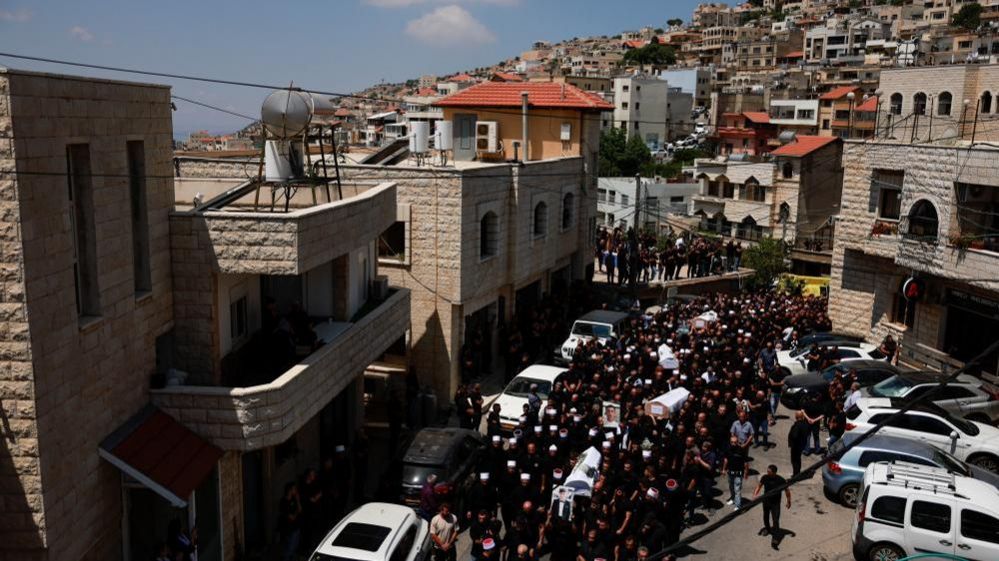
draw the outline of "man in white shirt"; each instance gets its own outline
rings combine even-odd
[[[846,399],[844,405],[844,410],[849,410],[852,406],[856,404],[862,396],[859,383],[855,382],[851,384],[851,392]]]
[[[457,517],[450,512],[450,504],[444,503],[440,506],[439,513],[430,521],[430,532],[433,543],[434,561],[456,561],[456,554],[454,545],[458,535],[457,521]]]

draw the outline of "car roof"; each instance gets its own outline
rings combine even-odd
[[[923,442],[884,434],[875,434],[858,445],[856,449],[881,450],[903,453],[925,457],[929,457],[934,449],[931,445]],[[861,437],[863,433],[857,433],[847,432],[842,437],[843,444],[848,446]]]
[[[604,310],[592,310],[576,320],[589,322],[614,324],[629,317],[629,313]]]
[[[843,363],[838,363],[830,366],[825,370],[836,369],[841,369],[847,371],[851,369],[864,370],[868,369],[877,370],[884,370],[888,371],[899,372],[897,368],[889,363],[882,360],[862,358]]]
[[[535,379],[550,382],[554,382],[556,378],[568,370],[569,369],[554,366],[542,365],[535,364],[528,367],[515,376]]]
[[[372,502],[361,506],[342,519],[322,541],[316,550],[321,554],[360,561],[377,561],[387,558],[389,549],[396,540],[399,530],[412,523],[415,518],[415,511],[407,506],[388,503]],[[375,550],[358,547],[346,547],[342,545],[334,545],[342,533],[350,524],[357,524],[353,528],[363,532],[367,530],[373,543],[386,527],[389,531]]]
[[[862,397],[857,402],[856,406],[860,409],[866,411],[870,411],[873,415],[875,410],[889,410],[886,412],[892,412],[906,405],[908,401],[904,398]],[[950,415],[947,411],[932,403],[921,402],[905,413],[926,413],[949,419]]]
[[[444,463],[449,456],[455,443],[466,437],[471,437],[481,440],[481,436],[478,431],[456,428],[424,428],[419,431],[408,448],[403,458],[403,463],[430,465],[438,465]]]
[[[932,467],[904,462],[877,462],[869,465],[865,473],[865,483],[870,483],[872,488],[876,485],[890,494],[910,495],[916,493],[922,493],[936,495],[941,491],[949,489],[955,494],[993,511],[999,510],[999,491],[990,483],[951,472],[944,468]]]
[[[899,377],[910,383],[915,384],[938,382],[950,377],[949,375],[938,372],[916,371],[912,372],[904,372],[899,374]]]

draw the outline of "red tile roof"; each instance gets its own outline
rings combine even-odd
[[[647,45],[646,41],[642,40],[632,40],[624,42],[624,48],[641,48]]]
[[[771,153],[774,156],[803,157],[839,139],[833,136],[825,137],[818,136],[798,135],[795,141],[782,146]]]
[[[584,91],[570,84],[543,82],[510,83],[506,82],[484,82],[453,94],[438,101],[433,105],[443,107],[521,107],[521,92],[527,92],[529,96],[529,106],[536,108],[559,108],[589,110],[612,110],[614,106],[596,95]]]
[[[786,53],[785,58],[803,58],[804,56],[804,51],[793,51],[793,52]]]
[[[417,96],[426,97],[435,96],[439,94],[436,89],[428,87],[424,87],[419,89],[416,93]]]
[[[515,73],[495,72],[492,78],[494,81],[509,82],[522,82],[524,81],[523,77]]]
[[[820,100],[837,100],[843,98],[851,92],[859,92],[861,89],[854,86],[840,86],[824,94],[819,97]]]
[[[746,117],[750,122],[758,124],[769,124],[770,120],[768,113],[764,112],[743,112],[742,115]]]
[[[337,117],[345,117],[350,116],[351,112],[348,109],[344,108],[339,108],[333,113]]]
[[[155,407],[148,406],[128,421],[100,444],[100,452],[103,457],[175,505],[184,507],[191,494],[211,473],[223,454],[222,450],[210,443]]]
[[[466,73],[455,75],[450,78],[450,81],[457,82],[471,82],[476,80],[471,76]]]
[[[859,112],[873,112],[877,111],[878,105],[878,97],[874,96],[871,96],[855,107],[855,110]]]

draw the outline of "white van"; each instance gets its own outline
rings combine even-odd
[[[938,553],[982,561],[999,559],[999,490],[987,483],[938,468],[903,462],[878,462],[867,466],[863,482],[863,491],[857,506],[852,528],[853,554],[858,561],[895,561],[921,553]]]
[[[630,316],[626,313],[602,310],[595,310],[584,315],[574,322],[569,336],[556,353],[556,362],[566,364],[572,361],[573,355],[578,344],[596,338],[600,344],[605,344],[608,339],[619,336],[621,328]]]

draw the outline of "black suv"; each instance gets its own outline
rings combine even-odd
[[[482,435],[477,431],[457,428],[424,428],[417,433],[402,459],[401,499],[403,503],[415,507],[419,506],[421,489],[429,475],[433,474],[437,476],[435,491],[438,495],[452,501],[452,512],[461,512],[459,506],[472,480],[471,474],[485,448],[485,442]]]
[[[788,376],[784,381],[785,385],[779,402],[789,409],[798,410],[813,396],[817,394],[827,396],[828,388],[831,381],[839,374],[846,377],[851,369],[856,369],[857,380],[861,387],[868,387],[899,373],[898,369],[885,361],[866,359],[861,359],[833,365],[819,373],[813,372]]]

